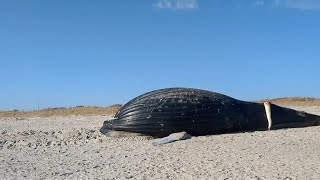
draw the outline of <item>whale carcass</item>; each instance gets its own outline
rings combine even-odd
[[[186,88],[168,88],[154,91],[144,94],[133,99],[126,104],[117,112],[112,120],[105,121],[100,131],[105,134],[116,131],[121,132],[128,132],[157,137],[163,137],[173,133],[184,131],[193,136],[229,133],[243,131],[264,130],[291,127],[300,127],[320,125],[320,118],[319,116],[278,106],[267,102],[265,103],[248,102],[235,99],[225,95],[205,90]]]

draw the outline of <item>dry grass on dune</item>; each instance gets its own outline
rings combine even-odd
[[[93,107],[87,106],[89,107],[81,106],[74,107],[68,108],[50,108],[36,111],[32,111],[24,112],[15,110],[7,111],[0,111],[0,117],[40,117],[59,116],[80,115],[112,115],[114,114],[120,109],[121,105],[111,105],[113,106],[105,107]]]
[[[320,106],[320,98],[302,97],[284,97],[284,98],[266,99],[260,100],[257,102],[265,102],[267,101],[272,103],[275,104],[282,106],[298,106],[302,107],[311,106]]]
[[[121,105],[116,104],[118,105],[114,105],[107,107],[103,107],[87,106],[89,107],[80,106],[68,108],[50,108],[36,111],[32,111],[24,112],[15,110],[7,111],[0,111],[0,117],[41,117],[58,116],[81,115],[112,115],[114,114],[120,109]],[[257,101],[259,102],[264,102],[268,101],[272,103],[277,105],[289,107],[296,106],[304,107],[309,106],[320,106],[320,98],[300,97],[283,97],[285,98],[265,99]]]

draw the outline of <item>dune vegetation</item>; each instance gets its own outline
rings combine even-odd
[[[280,106],[290,107],[297,106],[303,107],[310,106],[320,106],[320,98],[302,97],[283,97],[283,98],[265,99],[257,101],[260,102],[265,102],[267,101]]]
[[[108,107],[86,106],[79,106],[67,108],[62,107],[50,108],[40,110],[30,111],[22,111],[14,110],[4,111],[0,111],[0,117],[40,117],[59,116],[82,115],[113,115],[121,108],[121,104],[116,104]],[[302,97],[283,97],[285,98],[263,99],[256,102],[263,102],[267,101],[281,106],[290,107],[298,106],[302,107],[311,106],[320,106],[320,98]]]
[[[4,111],[0,111],[0,117],[40,117],[59,116],[80,115],[112,115],[116,113],[120,108],[121,106],[120,104],[116,104],[108,107],[85,106],[80,106],[67,108],[61,107],[53,108],[49,108],[40,110],[30,111],[20,111],[16,110]]]

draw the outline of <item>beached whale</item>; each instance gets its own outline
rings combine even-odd
[[[100,131],[104,134],[119,132],[127,132],[158,137],[164,137],[170,134],[183,131],[195,136],[228,133],[243,131],[265,130],[282,128],[311,126],[320,125],[320,116],[315,115],[278,106],[267,102],[263,103],[249,102],[238,100],[228,96],[221,94],[204,90],[187,88],[169,88],[154,91],[144,94],[133,99],[126,104],[115,114],[114,119],[105,121]]]

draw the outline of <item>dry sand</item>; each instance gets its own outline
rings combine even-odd
[[[139,179],[320,179],[320,126],[314,127],[241,133],[196,137],[191,139],[158,146],[153,145],[154,140],[143,137],[129,138],[109,138],[99,133],[99,129],[105,119],[111,118],[106,116],[71,116],[67,117],[27,118],[0,118],[0,179]],[[320,107],[309,107],[303,108],[295,107],[295,108],[320,115]]]

